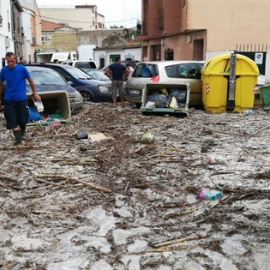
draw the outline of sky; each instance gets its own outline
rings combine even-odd
[[[105,24],[108,29],[112,25],[123,26],[128,28],[131,27],[135,27],[137,23],[137,19],[141,20],[141,4],[142,0],[56,0],[36,0],[38,6],[40,7],[44,6],[51,7],[59,7],[64,6],[71,7],[77,5],[96,5],[98,8],[98,13],[99,13],[105,16]]]

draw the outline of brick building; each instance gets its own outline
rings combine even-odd
[[[270,21],[265,18],[270,18],[270,1],[242,1],[228,0],[226,1],[218,0],[142,0],[142,26],[140,38],[142,41],[142,57],[146,57],[150,60],[203,60],[214,54],[226,51],[239,50],[262,51],[266,52],[270,43],[269,36],[265,34],[270,28]]]

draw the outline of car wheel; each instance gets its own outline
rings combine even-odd
[[[91,102],[95,101],[94,100],[92,95],[88,92],[83,91],[79,93],[82,95],[84,103],[85,102],[93,101]]]

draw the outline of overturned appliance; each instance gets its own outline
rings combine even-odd
[[[187,112],[189,108],[190,88],[190,84],[188,83],[175,84],[165,83],[159,84],[161,83],[148,83],[144,85],[142,96],[142,103],[141,110],[142,114],[171,114],[181,116],[187,116]]]
[[[38,122],[43,125],[50,124],[53,122],[59,121],[65,123],[71,121],[71,114],[69,100],[68,95],[66,91],[58,90],[60,91],[49,92],[51,91],[45,92],[37,92],[41,98],[42,103],[43,107],[42,112],[38,112],[37,107],[36,109],[35,103],[30,94],[27,95],[29,107],[29,121],[28,125],[34,125],[30,122]],[[35,116],[39,113],[39,117]],[[34,117],[32,116],[35,112]]]

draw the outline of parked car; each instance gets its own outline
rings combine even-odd
[[[92,79],[100,81],[109,82],[107,83],[111,84],[111,80],[100,70],[96,70],[85,68],[81,68],[81,70],[82,70],[92,78]]]
[[[68,84],[56,71],[40,67],[32,66],[27,66],[27,68],[35,84],[38,93],[43,92],[50,92],[62,90],[66,91],[68,94],[71,112],[73,114],[78,112],[82,109],[83,105],[83,98],[80,93]],[[27,93],[32,93],[32,91],[28,81],[26,79],[26,83]]]
[[[86,68],[93,69],[97,69],[96,63],[92,60],[70,60],[62,62],[62,64],[65,64],[79,68]]]
[[[80,69],[73,66],[60,64],[45,63],[39,64],[35,63],[30,65],[38,66],[55,70],[73,87],[84,97],[84,101],[103,102],[111,102],[112,100],[111,92],[111,88],[109,83],[96,80],[94,80],[88,75]]]
[[[190,83],[190,100],[189,104],[192,106],[202,106],[202,93],[201,72],[204,62],[202,61],[155,61],[151,62],[142,62],[137,64],[134,70],[131,78],[126,82],[125,89],[125,99],[130,102],[135,103],[137,107],[141,107],[142,91],[145,84],[150,82],[167,83],[173,83],[177,84],[184,83]]]

